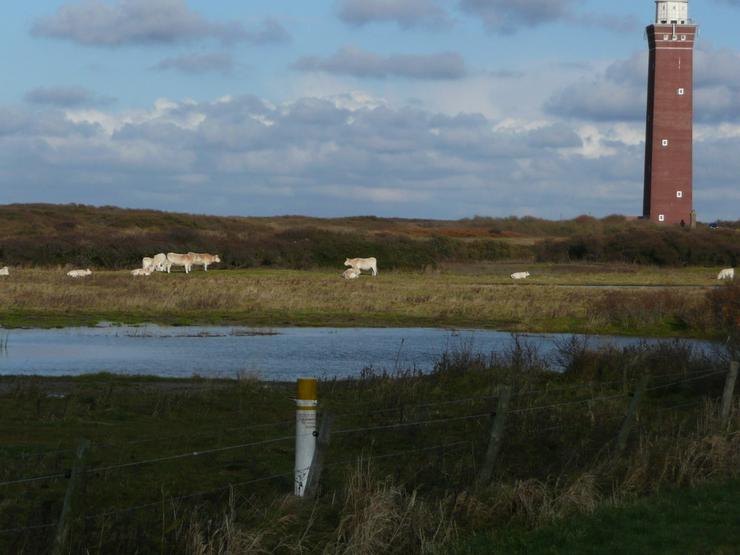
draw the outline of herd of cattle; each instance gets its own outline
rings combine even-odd
[[[165,271],[170,273],[172,266],[183,266],[186,273],[190,272],[193,266],[203,265],[205,271],[207,271],[209,265],[222,262],[218,254],[214,255],[207,253],[201,253],[189,252],[186,254],[173,253],[171,252],[166,254],[162,253],[157,254],[152,257],[144,257],[142,260],[142,267],[131,271],[132,275],[136,276],[149,275],[155,271]]]
[[[190,272],[194,266],[203,266],[206,272],[209,265],[222,262],[218,254],[188,252],[187,254],[171,253],[160,253],[150,257],[143,257],[142,266],[131,271],[132,276],[148,276],[155,271],[170,273],[172,266],[183,266],[186,273]],[[367,258],[346,258],[344,265],[349,267],[342,273],[342,277],[347,280],[359,278],[363,270],[371,271],[373,276],[377,276],[377,260],[373,257]],[[721,269],[717,277],[718,280],[734,280],[735,276],[734,268]],[[75,269],[67,272],[67,276],[77,278],[91,275],[93,271],[89,269]],[[530,272],[515,272],[510,275],[511,279],[516,280],[526,279],[530,276]],[[9,267],[0,267],[0,276],[9,276]]]

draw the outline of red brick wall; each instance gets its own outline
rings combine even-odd
[[[645,174],[643,215],[657,223],[678,224],[683,220],[688,226],[692,207],[692,155],[693,51],[696,29],[695,25],[677,25],[674,32],[673,25],[652,25],[646,29],[650,48],[646,134]],[[668,141],[667,147],[662,144],[664,140]],[[683,94],[679,95],[679,89],[683,89]],[[664,222],[659,222],[662,214]]]

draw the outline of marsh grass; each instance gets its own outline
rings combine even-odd
[[[520,337],[507,353],[485,356],[462,348],[445,354],[429,375],[410,368],[368,370],[356,379],[321,381],[318,388],[322,409],[337,418],[321,489],[317,499],[301,501],[292,497],[293,384],[260,382],[248,376],[233,380],[175,380],[101,375],[71,378],[4,377],[0,382],[0,482],[67,471],[79,436],[94,441],[88,468],[95,469],[288,436],[289,440],[152,464],[91,472],[83,493],[84,517],[75,521],[73,552],[117,554],[137,552],[188,553],[446,553],[458,538],[478,530],[500,530],[512,525],[534,528],[605,506],[618,506],[647,495],[739,475],[740,463],[740,415],[735,404],[729,429],[720,427],[717,400],[722,391],[725,360],[692,351],[679,341],[627,349],[607,348],[595,350],[580,342],[562,346],[559,361],[567,370],[559,373]],[[64,478],[4,486],[0,491],[0,529],[55,522],[64,496]],[[472,486],[488,437],[499,385],[514,383],[516,390],[503,450],[491,484],[478,490]],[[613,446],[631,390],[648,368],[653,377],[625,456],[615,456]],[[6,552],[44,552],[54,528],[0,535],[0,549]]]
[[[508,275],[514,266],[490,265],[470,273],[445,271],[420,273],[381,271],[381,275],[347,282],[339,278],[339,272],[276,270],[217,271],[152,275],[148,278],[134,278],[125,272],[97,272],[84,280],[71,280],[60,270],[18,270],[0,288],[0,324],[6,327],[27,326],[92,325],[100,321],[134,323],[251,325],[256,326],[434,326],[499,328],[517,331],[565,331],[626,334],[706,336],[712,333],[700,318],[706,292],[700,287],[666,290],[660,288],[612,290],[601,285],[668,284],[715,285],[709,272],[694,269],[665,272],[641,268],[632,272],[594,266],[589,273],[580,266],[571,271],[547,265],[533,267],[531,282],[513,285]]]

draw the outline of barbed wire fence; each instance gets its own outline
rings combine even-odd
[[[630,404],[625,413],[600,417],[600,424],[621,422],[619,436],[629,435],[634,421],[632,413],[637,391],[604,395],[592,395],[549,403],[528,405],[527,400],[537,396],[552,396],[562,393],[577,393],[585,390],[596,391],[592,384],[579,384],[571,387],[511,392],[511,398],[519,404],[501,411],[502,389],[495,395],[484,395],[404,405],[400,407],[376,407],[361,411],[331,413],[336,418],[349,420],[367,415],[368,410],[381,416],[394,417],[401,411],[401,417],[393,422],[363,426],[346,426],[331,432],[331,439],[358,436],[365,438],[370,434],[391,434],[398,431],[475,422],[484,433],[489,421],[492,430],[490,441],[494,441],[496,428],[504,429],[505,417],[520,424],[526,423],[528,418],[543,414],[557,417],[562,409],[574,409],[586,405],[586,412],[581,412],[594,422],[593,407],[630,399]],[[123,472],[147,466],[209,457],[224,453],[259,449],[295,440],[296,435],[282,435],[263,439],[218,447],[210,447],[115,464],[95,466],[80,471],[86,477],[104,477],[113,472]],[[211,496],[261,483],[280,480],[288,482],[295,473],[293,469],[282,472],[275,472],[240,481],[232,480],[217,487],[199,491],[167,496],[163,495],[157,500],[74,515],[75,520],[92,521],[159,507],[164,503],[174,503]],[[689,376],[682,373],[663,374],[645,379],[642,393],[657,391],[727,375],[721,401],[721,412],[724,419],[729,412],[737,376],[737,364],[733,363],[728,371],[711,371]],[[361,455],[368,461],[403,459],[419,453],[469,451],[472,464],[476,465],[476,444],[480,445],[482,437],[447,442],[426,444],[407,449]],[[73,471],[65,471],[34,476],[22,476],[0,482],[0,493],[14,487],[29,487],[42,483],[71,479]],[[467,413],[405,420],[408,416],[432,409],[443,410],[459,405],[485,403],[488,409]],[[59,520],[0,529],[0,535],[23,534],[37,531],[58,529],[62,524]],[[285,419],[246,426],[230,427],[228,431],[241,431],[266,430],[288,426],[295,420]],[[702,397],[666,406],[655,407],[656,413],[667,413],[704,403],[708,398]],[[120,444],[99,443],[97,447],[103,449],[161,441],[162,437],[139,437]],[[355,456],[341,458],[328,462],[324,467],[334,469],[357,461]],[[562,431],[567,424],[563,423],[538,428],[538,433]],[[482,464],[489,476],[496,462],[495,458],[485,460]],[[75,449],[54,449],[46,454],[73,453]],[[621,380],[597,383],[602,389],[607,385],[620,384]],[[210,432],[206,430],[195,433],[190,437],[207,437]],[[493,401],[499,402],[494,411],[490,407]],[[178,438],[186,434],[168,436]]]

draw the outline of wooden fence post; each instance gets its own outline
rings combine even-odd
[[[738,375],[738,369],[739,365],[738,361],[732,361],[730,364],[730,368],[726,378],[722,399],[721,412],[722,426],[725,427],[728,423],[735,385]]]
[[[617,439],[617,448],[620,453],[626,448],[627,441],[634,421],[637,409],[642,397],[646,390],[650,377],[649,373],[645,372],[640,380],[633,394]]]
[[[490,482],[496,460],[501,447],[506,418],[512,390],[510,386],[503,386],[499,391],[498,401],[495,415],[490,434],[490,438],[485,458],[475,483],[476,487],[480,487],[484,486]]]
[[[67,546],[70,529],[78,503],[78,495],[84,481],[85,469],[87,455],[90,445],[90,441],[83,438],[79,443],[76,454],[64,500],[62,509],[58,523],[52,553],[54,555],[62,555],[68,551]]]
[[[316,496],[327,451],[329,446],[331,431],[334,419],[333,415],[329,414],[323,414],[320,425],[317,446],[312,460],[305,487],[304,496],[311,498]]]

